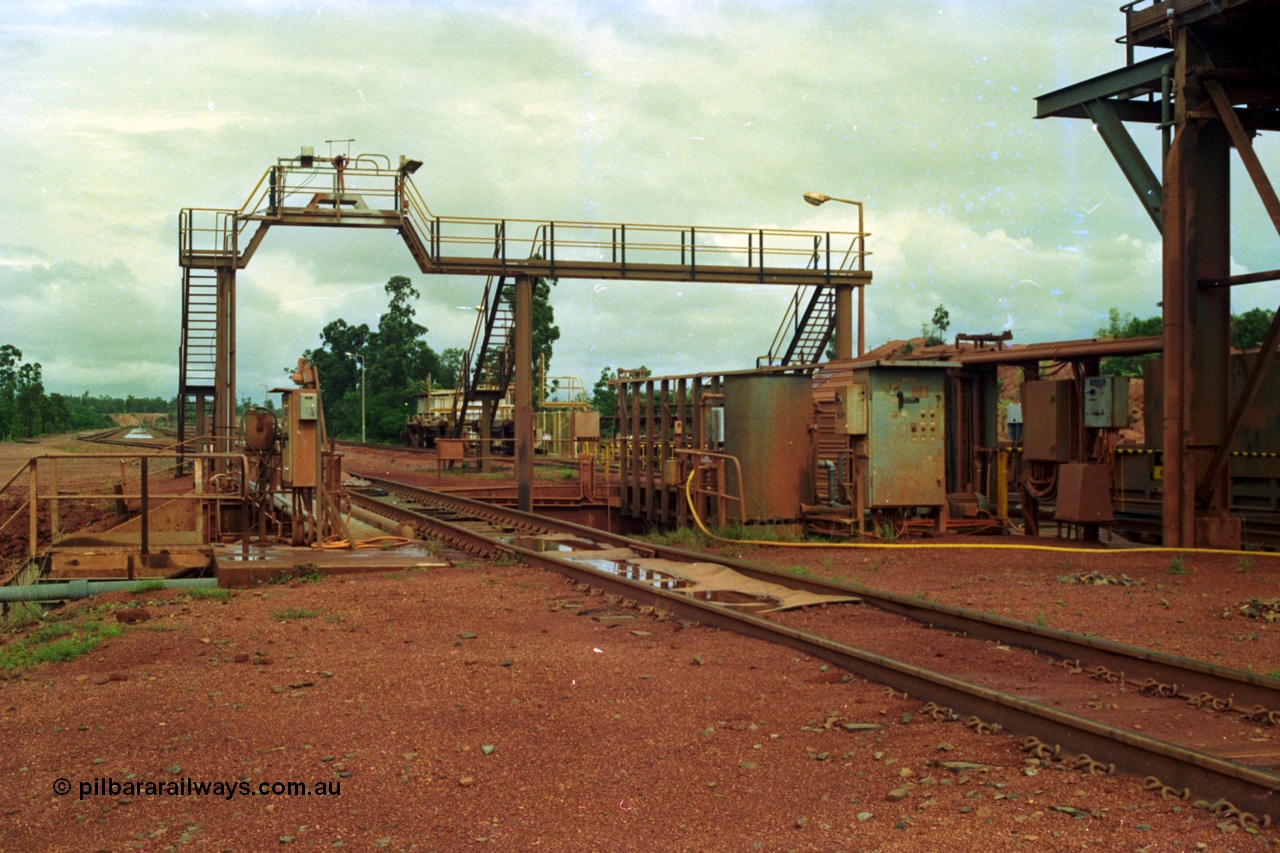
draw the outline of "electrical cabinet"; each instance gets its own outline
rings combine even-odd
[[[835,402],[835,428],[838,433],[849,435],[865,435],[867,431],[867,387],[865,383],[856,383],[844,387],[837,391]]]
[[[1086,377],[1084,392],[1084,427],[1097,429],[1116,428],[1126,428],[1129,424],[1129,378],[1112,376]]]
[[[282,446],[281,483],[288,488],[311,488],[317,486],[319,403],[318,392],[308,389],[281,389],[284,426]]]
[[[1008,405],[1006,412],[1006,432],[1010,440],[1016,443],[1022,441],[1023,427],[1023,420],[1022,405],[1019,403],[1013,403]]]
[[[848,387],[863,389],[847,396],[845,423],[863,427],[861,434],[849,428],[849,434],[860,436],[855,441],[855,467],[868,508],[942,506],[945,502],[945,459],[946,455],[944,394],[946,369],[958,366],[950,362],[897,362],[883,361],[853,372],[855,383]],[[860,392],[863,400],[861,405],[851,405]],[[858,411],[862,411],[863,423],[858,423]]]
[[[1070,380],[1039,380],[1022,383],[1024,458],[1029,461],[1066,462],[1071,461],[1079,432],[1079,406],[1074,382]]]

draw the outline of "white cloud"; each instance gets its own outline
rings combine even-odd
[[[356,137],[356,150],[414,155],[426,163],[414,179],[437,214],[517,218],[844,230],[852,227],[848,206],[807,207],[798,196],[807,189],[865,200],[874,283],[867,293],[869,343],[917,333],[939,302],[951,309],[954,330],[995,331],[1011,321],[1018,341],[1084,337],[1103,324],[1110,307],[1149,317],[1159,296],[1158,236],[1087,121],[1033,121],[1033,97],[1119,66],[1124,52],[1111,41],[1121,22],[1113,2],[1074,4],[932,2],[754,2],[605,4],[583,0],[528,2],[214,2],[191,8],[156,2],[67,2],[9,4],[0,10],[0,111],[8,130],[0,180],[6,244],[0,252],[0,340],[39,355],[52,389],[107,391],[174,393],[180,296],[176,220],[182,206],[236,207],[274,159],[328,139]],[[354,235],[321,229],[274,229],[240,280],[240,382],[275,382],[332,318],[374,324],[386,301],[379,287],[393,274],[411,275],[422,294],[417,311],[436,350],[467,344],[480,280],[423,277],[394,233]],[[561,329],[554,370],[592,381],[604,365],[646,365],[665,372],[747,367],[768,347],[789,289],[563,281],[552,297]],[[1275,234],[1239,177],[1232,188],[1243,219],[1233,235],[1233,258],[1242,270],[1272,268]],[[1139,128],[1134,137],[1151,159],[1158,150],[1158,134]],[[1280,171],[1273,139],[1256,143],[1272,175]],[[1237,295],[1238,303],[1273,300],[1263,285]]]

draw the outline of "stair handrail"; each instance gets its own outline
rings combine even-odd
[[[782,320],[765,355],[757,357],[757,367],[776,364],[785,333],[791,331],[793,336],[799,328],[799,318],[801,295],[807,289],[809,285],[798,285],[788,301]],[[793,330],[789,330],[789,326],[794,326]]]

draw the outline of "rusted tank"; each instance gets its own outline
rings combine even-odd
[[[811,444],[809,427],[813,419],[811,381],[808,376],[777,375],[725,376],[722,387],[724,398],[724,451],[740,459],[745,518],[749,521],[785,521],[800,518],[801,503],[811,503],[813,491],[810,460]],[[730,465],[727,478],[729,493],[736,496],[738,487],[737,476]]]
[[[275,414],[270,409],[260,408],[251,408],[244,414],[244,422],[245,444],[249,449],[260,452],[272,450],[276,436],[277,422]]]

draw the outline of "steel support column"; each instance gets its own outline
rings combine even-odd
[[[860,357],[864,355],[866,350],[865,345],[865,285],[857,286],[858,300],[857,355]]]
[[[234,265],[218,266],[217,273],[215,364],[215,383],[213,425],[213,445],[210,449],[215,452],[224,453],[231,451],[231,439],[236,433],[236,269]],[[228,465],[224,459],[219,465]]]
[[[1214,489],[1229,484],[1229,476],[1222,476],[1243,421],[1254,401],[1280,341],[1280,311],[1273,317],[1257,358],[1246,379],[1239,398],[1232,407],[1223,436],[1198,489],[1197,499],[1203,504],[1227,503],[1227,499],[1221,498],[1213,493]],[[1226,92],[1217,80],[1207,80],[1204,85],[1212,99],[1230,139],[1242,161],[1274,226],[1280,233],[1280,201]]]
[[[532,509],[533,449],[534,433],[532,395],[533,376],[532,371],[532,301],[534,281],[530,275],[515,276],[515,343],[514,364],[515,439],[518,509],[529,513]]]
[[[1223,124],[1195,112],[1204,102],[1203,83],[1196,70],[1208,64],[1208,58],[1186,29],[1178,30],[1177,59],[1174,81],[1176,134],[1165,169],[1164,261],[1163,286],[1165,369],[1164,387],[1165,483],[1163,498],[1163,544],[1167,547],[1215,546],[1239,547],[1239,530],[1226,515],[1229,487],[1226,465],[1206,487],[1211,503],[1201,506],[1197,501],[1197,486],[1224,437],[1229,403],[1228,355],[1229,351],[1230,289],[1201,290],[1199,281],[1228,275],[1230,262],[1229,139]]]
[[[852,339],[853,323],[853,286],[838,283],[835,287],[835,358],[840,361],[853,358],[853,343]],[[858,322],[861,326],[861,314]],[[860,351],[863,343],[860,339]]]

